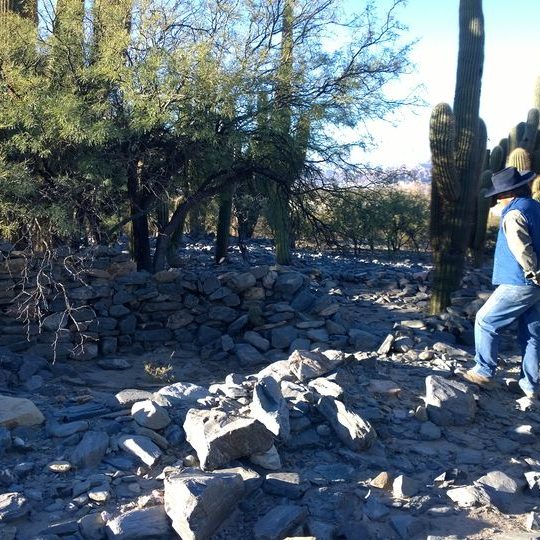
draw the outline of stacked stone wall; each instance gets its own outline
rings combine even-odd
[[[0,346],[6,346],[15,351],[34,354],[48,358],[73,358],[83,360],[105,355],[136,353],[155,349],[160,346],[174,346],[198,352],[204,357],[219,359],[235,353],[243,364],[256,364],[268,350],[288,350],[294,345],[309,346],[320,341],[327,345],[344,346],[349,340],[346,329],[335,316],[340,307],[333,297],[316,293],[309,285],[309,276],[291,269],[264,265],[231,272],[204,269],[176,268],[154,274],[136,271],[135,266],[127,254],[101,247],[90,256],[81,254],[48,258],[15,251],[5,253],[0,265]]]

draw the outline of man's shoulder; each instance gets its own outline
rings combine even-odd
[[[540,212],[540,202],[530,197],[524,197],[516,200],[514,205],[512,205],[512,209],[525,211],[530,210],[537,212]]]

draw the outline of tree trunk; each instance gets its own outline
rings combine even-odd
[[[227,250],[229,242],[233,199],[235,187],[235,183],[232,182],[226,186],[220,195],[219,211],[218,218],[215,251],[215,262],[219,263],[227,257]]]
[[[275,244],[276,256],[276,263],[283,265],[289,265],[291,261],[290,217],[289,212],[289,197],[286,188],[278,185],[272,185],[270,189],[273,196],[269,200],[268,217],[273,231]]]
[[[149,236],[148,217],[146,211],[148,207],[148,196],[145,194],[142,175],[143,162],[139,159],[132,159],[128,165],[128,194],[130,201],[130,209],[133,216],[132,221],[133,256],[139,270],[144,270],[151,271],[152,266],[151,261]]]

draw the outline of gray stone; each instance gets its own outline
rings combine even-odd
[[[202,345],[206,345],[220,338],[223,332],[215,328],[203,325],[201,325],[198,330],[197,335],[198,342]]]
[[[109,313],[111,317],[118,318],[122,317],[131,313],[130,309],[123,305],[114,305],[109,308]]]
[[[176,330],[187,326],[193,322],[196,318],[187,310],[180,310],[170,315],[167,320],[167,328],[172,330]]]
[[[210,411],[189,409],[184,425],[187,440],[196,451],[202,469],[214,469],[226,464],[235,459],[266,451],[273,445],[273,437],[266,427],[255,419],[234,414],[230,414],[217,410]]]
[[[142,462],[151,467],[156,463],[162,454],[160,449],[150,438],[139,435],[130,436],[130,435],[119,437],[118,444],[123,450],[138,457]]]
[[[148,342],[166,342],[172,340],[173,335],[170,329],[166,328],[158,328],[156,329],[138,330],[134,337],[135,341]]]
[[[419,487],[417,481],[412,478],[405,475],[399,475],[394,479],[392,488],[393,492],[393,496],[397,498],[407,498],[415,496],[419,492]]]
[[[198,402],[198,400],[204,400],[210,396],[208,389],[191,383],[178,382],[161,388],[154,396],[159,398],[160,403],[164,402],[169,404],[169,406],[191,406]]]
[[[61,424],[54,422],[49,422],[47,425],[47,431],[51,436],[61,438],[69,437],[76,433],[82,432],[88,430],[89,426],[88,421],[84,420],[80,420],[78,421]]]
[[[308,532],[318,540],[334,540],[337,533],[335,525],[318,519],[308,518],[307,522],[307,526]]]
[[[283,440],[287,440],[290,435],[289,410],[287,403],[283,397],[280,386],[274,378],[270,377],[263,378],[255,385],[253,395],[253,401],[250,408],[251,415],[265,426],[271,432]]]
[[[336,383],[326,378],[320,377],[310,381],[308,384],[309,388],[321,396],[327,396],[339,399],[343,396],[344,391],[342,387]]]
[[[132,363],[124,358],[106,358],[98,360],[98,366],[105,370],[113,370],[120,371],[132,368]]]
[[[79,523],[79,529],[84,540],[102,540],[106,538],[105,527],[105,521],[101,512],[95,512],[97,513],[88,514],[80,518]]]
[[[380,501],[379,497],[376,496],[370,493],[368,499],[364,505],[363,510],[370,519],[374,521],[383,521],[387,517],[390,512],[389,508],[384,504]]]
[[[242,366],[249,366],[258,365],[264,363],[266,359],[262,355],[256,348],[249,344],[241,343],[236,344],[234,351],[239,361]]]
[[[55,331],[67,327],[68,321],[68,314],[64,311],[58,313],[54,313],[44,318],[41,323],[42,327],[46,330],[51,331]]]
[[[377,437],[376,431],[369,422],[363,419],[357,414],[347,409],[342,402],[330,397],[323,396],[317,403],[317,407],[323,416],[327,419],[342,442],[350,449],[356,451],[364,450],[370,447]]]
[[[296,338],[291,344],[288,351],[291,355],[295,350],[303,350],[301,351],[307,350],[305,351],[310,350],[313,348],[310,340],[306,338]]]
[[[487,474],[479,478],[474,484],[483,488],[490,498],[492,503],[503,512],[507,512],[510,511],[514,497],[519,490],[519,487],[517,482],[502,471],[492,471]]]
[[[264,479],[255,471],[251,469],[243,467],[231,467],[233,468],[221,469],[214,471],[215,473],[236,474],[240,475],[242,477],[244,489],[244,493],[247,494],[251,493],[260,487],[263,483]]]
[[[216,320],[221,322],[230,323],[234,321],[237,317],[237,312],[236,310],[226,306],[215,306],[209,309],[208,315],[211,320]]]
[[[77,467],[97,467],[101,462],[109,446],[109,437],[105,432],[89,431],[84,434],[83,438],[74,450],[71,456],[71,460]]]
[[[154,430],[159,430],[165,428],[170,422],[170,418],[165,408],[151,400],[144,400],[134,404],[131,409],[131,414],[134,419],[140,426]]]
[[[119,405],[130,407],[136,402],[151,398],[153,394],[148,391],[136,389],[124,389],[116,394],[115,398]]]
[[[426,378],[426,396],[425,400],[427,413],[431,421],[440,426],[459,425],[463,425],[473,422],[475,415],[477,406],[472,392],[466,384],[452,380],[448,380],[440,376],[435,375],[431,375]]]
[[[0,427],[13,428],[21,426],[34,426],[42,424],[45,419],[41,412],[31,400],[27,399],[0,395]]]
[[[319,316],[325,317],[329,317],[336,314],[339,310],[339,304],[336,302],[335,297],[329,296],[323,296],[319,297],[311,311],[315,314]]]
[[[261,351],[266,352],[270,347],[270,342],[266,339],[256,332],[252,331],[248,331],[244,333],[243,338],[246,342],[252,345]]]
[[[226,334],[221,337],[221,349],[225,352],[229,352],[233,350],[235,346],[235,343],[232,337],[227,334]]]
[[[246,326],[250,320],[250,316],[246,314],[242,315],[229,325],[227,331],[231,335],[238,335]]]
[[[250,461],[254,464],[268,470],[278,470],[282,469],[282,463],[278,452],[275,446],[276,445],[272,445],[268,451],[260,453],[256,453],[249,456]]]
[[[133,334],[136,330],[137,326],[137,318],[132,313],[119,321],[119,330],[121,334],[125,335],[129,334]]]
[[[373,334],[369,332],[359,329],[350,329],[348,332],[349,337],[349,341],[356,351],[360,351],[365,352],[378,350],[379,338]]]
[[[118,339],[115,337],[101,337],[99,345],[102,355],[110,355],[115,354],[118,348]]]
[[[171,532],[169,521],[163,505],[146,508],[132,510],[121,514],[115,518],[107,522],[106,527],[107,540],[153,540],[157,538],[168,538]]]
[[[200,283],[200,288],[204,294],[209,295],[218,290],[221,286],[219,279],[213,274],[209,274],[202,277]]]
[[[531,495],[536,496],[540,495],[540,471],[528,471],[524,473],[524,474],[527,485]]]
[[[243,273],[236,273],[227,281],[227,285],[236,293],[240,293],[256,285],[256,280],[254,275],[250,272]]]
[[[287,326],[280,327],[272,329],[271,334],[271,343],[273,347],[280,349],[287,349],[290,345],[296,338],[298,335],[297,329],[291,326],[287,325]]]
[[[165,474],[164,486],[165,490],[164,495],[166,513],[172,521],[173,528],[182,539],[203,540],[208,540],[228,516],[232,513],[243,494],[243,480],[240,474],[225,472],[205,473],[195,469],[184,469]]]
[[[394,515],[390,517],[390,522],[401,539],[408,540],[420,534],[424,531],[424,523],[419,519],[409,515],[403,515]]]
[[[320,483],[319,480],[323,480],[326,482],[347,482],[351,480],[356,470],[350,465],[343,463],[335,462],[337,463],[321,464],[317,465],[306,474],[307,478],[315,483]]]
[[[276,293],[280,293],[286,296],[291,296],[295,294],[300,288],[303,284],[304,280],[303,274],[296,272],[287,272],[278,275],[277,279],[274,285],[274,290]]]
[[[90,360],[98,357],[99,353],[99,348],[97,343],[86,342],[86,343],[76,345],[69,353],[69,357],[75,360],[84,361]]]
[[[414,347],[414,341],[410,337],[406,336],[401,336],[396,338],[393,344],[393,348],[395,352],[401,353],[405,353],[410,350]]]
[[[154,442],[161,448],[165,450],[169,447],[168,439],[151,429],[136,425],[134,430],[136,434],[141,435],[150,439]],[[178,426],[172,426],[180,429],[182,429]]]
[[[327,329],[311,329],[307,331],[307,337],[311,340],[317,342],[321,342],[325,343],[329,340],[329,336],[327,331],[325,330]]]
[[[460,507],[466,508],[476,506],[488,506],[491,502],[489,496],[481,486],[465,486],[451,489],[446,492],[447,496]]]
[[[307,290],[301,290],[294,298],[291,303],[291,307],[297,311],[308,311],[314,304],[316,300],[316,296],[311,292]]]
[[[393,344],[395,339],[393,334],[388,334],[383,342],[376,351],[378,355],[387,355],[391,352]]]
[[[285,497],[291,499],[298,499],[302,496],[309,486],[309,484],[302,482],[298,473],[282,472],[267,474],[263,486],[263,490],[267,493],[280,497]]]
[[[253,532],[253,536],[254,540],[281,540],[290,534],[294,532],[297,527],[303,523],[308,514],[306,507],[294,505],[277,505],[256,522]]]
[[[27,514],[30,510],[30,505],[27,499],[23,494],[15,492],[9,492],[7,493],[0,494],[0,522],[7,522],[15,520]]]
[[[289,357],[289,368],[291,373],[301,382],[306,382],[314,378],[319,377],[337,368],[343,361],[345,355],[329,356],[318,351],[294,351]]]

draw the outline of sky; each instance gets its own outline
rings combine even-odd
[[[353,158],[375,165],[412,167],[430,161],[429,142],[429,119],[433,106],[441,102],[453,103],[458,50],[458,20],[459,0],[408,0],[407,5],[399,10],[399,20],[408,27],[407,37],[418,40],[411,57],[416,67],[416,74],[400,79],[404,91],[419,84],[424,86],[419,93],[428,106],[415,111],[400,109],[389,122],[376,122],[368,126],[379,147],[366,153],[358,151]],[[486,123],[488,132],[488,148],[495,146],[501,138],[506,137],[511,127],[526,119],[528,110],[534,105],[533,97],[536,80],[540,73],[540,37],[538,29],[540,22],[540,0],[483,0],[485,27],[485,54],[481,96],[480,115]]]

